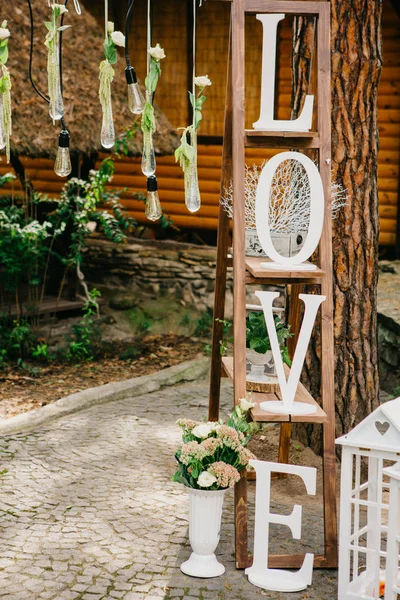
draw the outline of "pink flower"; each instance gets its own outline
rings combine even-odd
[[[201,442],[201,445],[207,453],[208,456],[212,456],[215,452],[217,449],[221,448],[223,444],[221,439],[217,438],[207,438]]]
[[[238,453],[240,462],[242,466],[247,466],[250,460],[256,459],[256,457],[251,451],[246,448],[242,446],[242,447],[238,449]]]
[[[207,454],[206,450],[196,441],[192,441],[182,445],[180,454],[179,459],[182,464],[188,465],[193,460],[198,460],[200,461],[204,459]]]
[[[198,425],[199,425],[199,422],[194,420],[188,419],[180,419],[176,421],[176,424],[180,427],[185,430],[190,431]]]
[[[212,474],[216,478],[216,482],[219,488],[228,488],[232,487],[239,481],[240,477],[239,471],[233,466],[221,461],[211,464],[207,471]]]
[[[238,450],[241,446],[245,438],[244,437],[243,433],[238,431],[232,427],[224,425],[219,425],[216,429],[217,436],[222,440],[223,444],[230,448],[234,450]]]

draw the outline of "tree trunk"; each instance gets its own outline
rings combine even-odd
[[[332,178],[347,190],[348,200],[334,223],[333,252],[334,276],[333,290],[334,298],[335,372],[336,398],[336,426],[338,435],[348,432],[377,406],[379,399],[377,320],[378,244],[379,228],[378,199],[378,143],[377,106],[378,86],[382,63],[381,28],[382,0],[331,0],[332,22]],[[294,117],[302,106],[310,77],[310,47],[313,24],[310,19],[299,17],[294,24],[294,82],[297,88],[293,95],[293,111]],[[305,381],[314,397],[319,397],[320,383],[318,372],[319,338],[316,334],[307,359]],[[317,451],[321,450],[321,437],[316,428],[308,426],[296,429],[297,434]]]

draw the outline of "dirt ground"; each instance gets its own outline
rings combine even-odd
[[[272,493],[271,498],[279,503],[290,504],[296,503],[303,504],[306,496],[308,505],[320,506],[323,494],[321,473],[322,465],[322,458],[316,455],[312,450],[296,440],[292,440],[290,448],[290,464],[317,468],[317,491],[315,496],[309,496],[300,477],[296,476],[273,476],[273,484],[271,488]],[[279,424],[267,424],[256,434],[252,438],[249,443],[249,449],[256,455],[257,459],[276,462],[278,457],[280,429]]]
[[[89,388],[149,374],[185,361],[201,356],[204,349],[204,343],[200,340],[177,335],[147,335],[141,342],[137,357],[123,360],[119,357],[123,351],[123,347],[114,346],[114,351],[108,355],[90,362],[84,362],[79,364],[59,363],[53,363],[40,367],[35,377],[28,371],[13,366],[0,371],[0,418],[6,419],[25,412],[42,407],[70,394]]]

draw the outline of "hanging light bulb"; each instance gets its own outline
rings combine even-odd
[[[54,170],[57,175],[61,177],[67,177],[71,173],[72,169],[69,146],[70,140],[69,132],[66,130],[62,130],[59,136],[59,145],[56,159],[55,163]]]
[[[141,90],[137,80],[135,69],[131,66],[127,66],[125,70],[125,74],[128,87],[128,106],[130,110],[133,114],[139,114],[143,113],[145,102],[144,97]]]
[[[153,175],[147,178],[147,195],[145,208],[145,212],[146,216],[149,220],[154,221],[158,220],[162,215],[162,211],[161,204],[159,199],[157,178]]]

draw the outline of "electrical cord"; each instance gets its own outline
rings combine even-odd
[[[130,23],[134,4],[134,0],[131,0],[128,6],[127,15],[126,13],[125,30],[125,54],[126,66],[129,67],[131,66],[129,52],[129,39]]]

